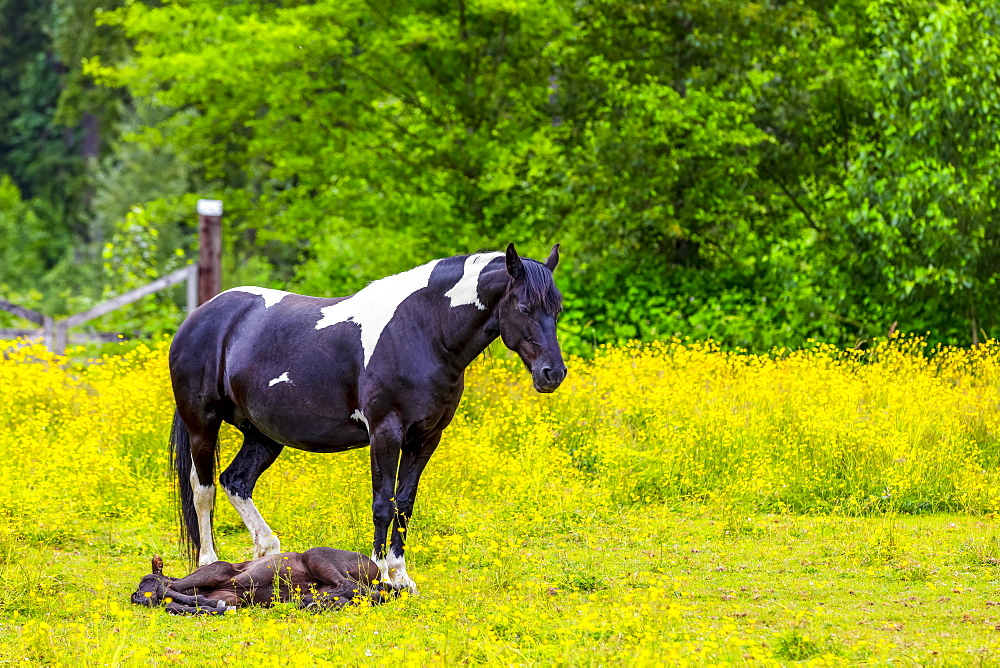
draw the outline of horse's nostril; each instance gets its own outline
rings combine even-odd
[[[552,382],[552,371],[551,367],[545,366],[540,371],[542,378],[547,382]]]

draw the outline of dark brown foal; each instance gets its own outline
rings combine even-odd
[[[166,603],[167,611],[176,614],[221,614],[234,608],[252,605],[269,606],[276,602],[297,601],[301,608],[338,608],[365,596],[375,603],[384,601],[383,584],[379,581],[380,569],[371,559],[358,553],[325,547],[316,547],[301,553],[289,552],[272,555],[240,563],[218,561],[200,568],[184,578],[174,578],[163,575],[163,562],[159,556],[152,558],[152,574],[143,577],[130,602],[151,607]]]

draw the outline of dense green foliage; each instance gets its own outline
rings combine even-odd
[[[213,195],[226,201],[226,283],[256,283],[330,295],[352,292],[371,279],[441,256],[516,242],[523,252],[540,257],[557,241],[565,244],[559,282],[568,296],[564,330],[571,348],[618,338],[687,335],[757,348],[800,343],[810,337],[847,344],[897,327],[961,344],[998,334],[996,217],[998,162],[1000,14],[988,1],[856,0],[745,3],[726,0],[544,2],[521,0],[366,2],[358,0],[247,2],[178,0],[97,10],[94,0],[64,0],[29,14],[40,18],[13,42],[0,40],[0,87],[20,81],[20,97],[0,100],[0,127],[82,127],[88,113],[115,131],[70,188],[49,177],[57,171],[0,136],[0,168],[22,192],[0,196],[30,210],[51,242],[42,253],[24,252],[0,267],[0,283],[24,292],[16,278],[58,266],[61,247],[102,266],[97,292],[122,290],[170,268],[193,246],[193,199]],[[170,327],[177,309],[168,296],[118,318],[118,326]],[[60,100],[29,97],[32,90],[47,90],[36,62],[45,56],[65,63]],[[12,21],[23,2],[1,0],[0,21]],[[69,217],[44,213],[51,202],[71,202]],[[84,40],[71,50],[64,35],[76,24]],[[76,160],[63,141],[54,155]],[[55,196],[38,190],[39,179],[59,191]]]

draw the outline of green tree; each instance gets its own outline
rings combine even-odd
[[[968,342],[1000,334],[1000,299],[996,290],[1000,261],[997,221],[997,196],[1000,174],[1000,12],[989,2],[878,2],[870,3],[867,14],[874,40],[872,56],[877,94],[873,103],[873,130],[861,147],[845,181],[846,214],[840,231],[855,250],[848,270],[854,279],[850,287],[857,313],[880,313],[884,327],[896,319],[902,328],[912,331],[932,330],[947,339]]]
[[[333,0],[235,3],[209,0],[147,6],[138,2],[101,15],[102,24],[120,27],[136,49],[128,61],[89,58],[82,72],[164,111],[164,117],[134,135],[142,154],[174,150],[191,188],[226,200],[228,245],[239,280],[273,281],[318,294],[344,294],[374,278],[432,257],[517,241],[536,254],[560,240],[569,253],[559,279],[568,296],[567,328],[577,343],[635,336],[694,335],[758,349],[818,338],[844,343],[885,331],[894,319],[909,330],[931,329],[954,339],[975,327],[993,330],[995,141],[996,11],[984,3],[861,0],[736,3],[730,0],[539,2],[387,3]],[[162,211],[186,200],[177,193],[156,195],[160,239],[179,236],[187,222]]]

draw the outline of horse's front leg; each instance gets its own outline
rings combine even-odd
[[[189,591],[196,595],[197,590],[209,592],[225,589],[240,575],[240,571],[231,563],[222,561],[217,561],[212,564],[201,567],[189,575],[173,581],[168,588],[172,592],[184,595]],[[196,603],[186,603],[191,606]]]
[[[220,615],[225,614],[227,608],[210,608],[188,605],[176,601],[172,601],[164,607],[168,613],[180,615],[182,614],[203,615]]]
[[[393,519],[390,542],[386,563],[389,581],[395,589],[407,588],[411,593],[417,593],[417,586],[407,574],[404,552],[407,532],[409,528],[409,522],[412,515],[420,477],[426,465],[441,439],[441,432],[439,431],[424,439],[416,448],[404,451],[400,458],[396,487],[396,511]]]
[[[165,598],[169,598],[171,603],[174,603],[181,607],[199,609],[209,613],[222,613],[231,607],[228,601],[218,599],[214,599],[201,595],[196,594],[192,595],[185,594],[172,588],[168,588],[165,594]],[[189,609],[184,612],[191,612]]]
[[[372,515],[373,513],[374,535],[372,559],[379,567],[382,581],[396,586],[387,563],[386,545],[388,532],[396,513],[396,500],[395,495],[396,477],[405,430],[399,417],[395,414],[391,414],[373,426],[370,439],[370,450],[373,496]],[[411,583],[401,583],[401,588]]]

